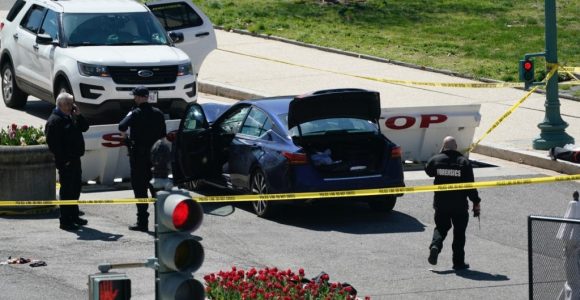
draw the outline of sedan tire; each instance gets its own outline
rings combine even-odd
[[[263,171],[258,169],[252,174],[251,179],[250,189],[253,194],[265,194],[269,193],[269,185]],[[274,213],[273,204],[271,201],[260,200],[252,202],[252,206],[255,212],[258,217],[267,218],[273,216]]]
[[[382,212],[390,212],[394,209],[396,202],[396,196],[392,196],[388,195],[390,196],[373,196],[368,198],[368,203],[370,207],[373,211]]]

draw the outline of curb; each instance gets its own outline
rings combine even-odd
[[[267,97],[270,95],[264,95],[252,90],[237,87],[216,82],[208,81],[198,81],[198,89],[200,93],[205,93],[217,96],[239,100],[245,100],[259,98]]]
[[[410,68],[432,72],[466,79],[488,83],[502,83],[503,81],[487,78],[476,78],[476,77],[449,70],[433,68],[395,60],[378,57],[370,55],[356,53],[339,49],[315,45],[288,39],[276,36],[260,34],[238,29],[232,29],[228,30],[223,27],[214,25],[215,29],[233,33],[251,36],[285,43],[332,53],[373,61],[392,64]],[[558,97],[574,101],[580,101],[580,97],[564,94],[560,92]],[[545,95],[546,91],[539,88],[536,93]],[[516,87],[514,89],[525,90],[525,89]]]
[[[536,152],[511,149],[505,149],[479,144],[472,152],[487,156],[501,159],[531,166],[554,171],[564,174],[571,175],[580,174],[580,164],[575,164],[570,162],[558,160],[554,161],[549,158],[546,150],[545,155]]]

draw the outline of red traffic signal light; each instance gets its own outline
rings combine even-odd
[[[520,80],[524,82],[525,86],[526,90],[527,89],[534,83],[535,79],[534,66],[534,62],[531,60],[528,59],[524,60],[520,60],[519,69],[519,74]]]
[[[204,299],[204,288],[202,284],[193,278],[192,273],[200,268],[204,259],[204,250],[201,244],[189,234],[199,228],[203,219],[203,211],[201,205],[192,199],[187,191],[174,189],[170,192],[162,191],[157,193],[156,210],[156,253],[158,265],[157,279],[159,287],[158,294],[158,299]]]
[[[531,71],[533,68],[533,63],[530,61],[526,60],[523,65],[524,71]]]

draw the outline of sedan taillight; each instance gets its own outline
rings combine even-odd
[[[307,155],[303,153],[282,152],[282,155],[287,159],[289,164],[292,165],[302,165],[307,163],[308,161]]]
[[[391,158],[401,158],[402,156],[402,150],[400,146],[396,146],[392,148],[391,149]]]

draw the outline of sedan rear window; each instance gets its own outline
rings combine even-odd
[[[323,119],[306,122],[300,125],[302,136],[331,134],[336,133],[350,133],[377,132],[378,130],[375,124],[370,121],[361,119],[351,118],[331,118],[327,119]],[[298,128],[294,127],[289,130],[290,136],[298,136]],[[280,116],[280,119],[284,121],[287,127],[287,113]]]

